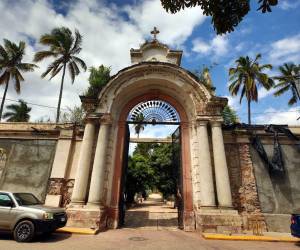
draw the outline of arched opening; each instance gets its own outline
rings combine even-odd
[[[117,141],[116,146],[115,165],[112,189],[111,209],[109,215],[115,225],[121,226],[124,221],[124,215],[122,209],[124,210],[124,186],[126,179],[126,167],[128,152],[129,134],[128,124],[139,123],[134,121],[138,116],[138,114],[143,114],[143,124],[165,125],[170,124],[177,125],[179,133],[177,131],[177,143],[180,143],[180,156],[181,162],[177,165],[180,171],[180,175],[177,184],[180,190],[180,195],[182,199],[182,206],[179,210],[179,220],[180,226],[186,230],[188,229],[190,222],[194,220],[193,216],[192,193],[190,157],[189,140],[189,129],[187,116],[185,111],[181,105],[172,97],[157,91],[148,91],[151,92],[134,98],[123,107],[118,123]]]

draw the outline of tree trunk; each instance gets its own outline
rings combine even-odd
[[[63,69],[63,73],[61,81],[60,91],[59,96],[58,104],[57,108],[56,123],[59,123],[60,113],[60,109],[62,96],[63,88],[65,73],[66,67],[66,63],[64,63]]]
[[[251,101],[252,100],[248,99],[248,124],[251,125]]]
[[[6,81],[5,91],[4,92],[1,104],[0,115],[0,120],[1,122],[3,110],[5,101],[8,88],[9,82],[9,76]]]

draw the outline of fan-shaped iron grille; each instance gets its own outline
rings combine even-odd
[[[149,101],[143,102],[138,104],[133,108],[129,114],[128,119],[128,121],[139,121],[140,123],[140,118],[138,118],[139,114],[143,114],[143,121],[146,122],[152,122],[156,123],[163,122],[179,122],[180,120],[179,116],[177,112],[171,105],[166,102],[159,100],[151,100]]]

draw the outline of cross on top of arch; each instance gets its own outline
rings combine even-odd
[[[154,28],[151,32],[151,33],[153,36],[153,40],[157,40],[157,34],[161,33],[160,32],[155,26]]]

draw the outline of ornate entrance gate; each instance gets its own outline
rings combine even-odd
[[[122,175],[127,156],[124,152],[126,147],[124,142],[128,136],[127,122],[130,113],[133,119],[140,112],[130,112],[136,107],[136,111],[143,108],[147,123],[154,124],[163,121],[172,122],[178,118],[180,124],[181,178],[182,212],[180,216],[182,218],[184,230],[189,231],[195,230],[197,224],[201,231],[204,227],[202,223],[218,216],[227,218],[216,222],[214,226],[230,224],[237,214],[235,210],[230,217],[228,211],[220,216],[223,208],[232,210],[232,202],[230,182],[227,165],[222,130],[222,111],[227,102],[227,98],[217,97],[192,73],[180,67],[182,51],[172,50],[167,45],[160,43],[156,38],[151,41],[147,41],[138,49],[130,49],[132,65],[121,70],[113,76],[95,99],[83,98],[87,113],[85,128],[79,154],[71,203],[68,209],[70,215],[69,226],[79,225],[86,218],[85,227],[103,227],[116,228],[122,219],[121,207],[123,198],[121,196],[124,179]],[[150,115],[146,111],[150,111],[161,107],[164,112],[154,116]]]

